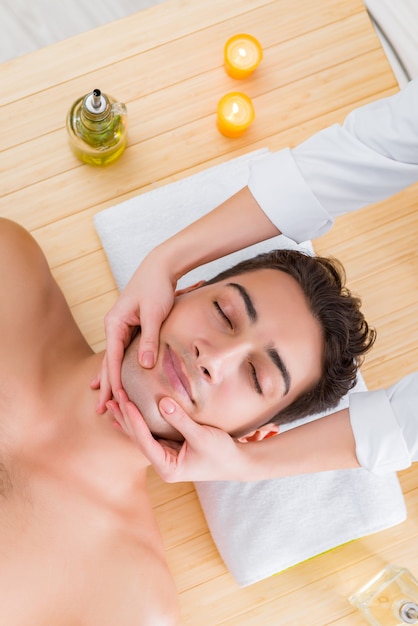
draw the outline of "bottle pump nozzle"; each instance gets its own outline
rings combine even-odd
[[[100,116],[103,113],[108,112],[109,104],[108,100],[102,93],[100,89],[94,89],[91,93],[86,96],[84,100],[84,106],[86,110],[87,114],[90,119],[99,119],[95,116]],[[92,114],[94,117],[91,118],[89,114]]]
[[[94,89],[92,93],[92,106],[97,109],[98,108],[100,107],[101,103],[101,93],[100,89]]]

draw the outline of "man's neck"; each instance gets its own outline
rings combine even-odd
[[[96,410],[96,406],[98,401],[99,391],[91,389],[90,384],[100,371],[105,353],[104,351],[93,355],[86,360],[86,368],[82,375],[82,381],[80,389],[85,392],[83,403],[85,403],[81,410],[85,411],[86,423],[91,420],[92,422],[97,424],[100,436],[105,435],[109,434],[109,460],[114,459],[118,460],[119,466],[123,465],[125,469],[125,477],[129,480],[129,473],[132,478],[139,472],[139,476],[150,465],[149,461],[143,454],[138,447],[119,427],[110,411],[106,411],[103,415],[99,415]],[[123,458],[120,457],[120,450],[123,450]],[[107,438],[104,438],[105,441],[107,446]]]
[[[80,433],[93,448],[97,447],[97,454],[100,455],[100,446],[105,445],[109,460],[120,459],[121,448],[126,456],[126,467],[132,473],[142,470],[149,466],[149,462],[136,445],[115,425],[113,415],[108,410],[103,414],[98,414],[96,408],[99,397],[99,390],[91,389],[91,382],[97,375],[100,370],[104,356],[104,352],[84,356],[75,363],[71,363],[69,367],[61,372],[60,379],[54,380],[54,385],[50,388],[51,400],[55,409],[55,414],[61,417],[61,428],[57,423],[58,429],[65,429],[78,428]],[[70,426],[66,425],[69,420]]]

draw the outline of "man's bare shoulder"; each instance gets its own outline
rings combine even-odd
[[[30,318],[39,313],[46,307],[45,296],[49,288],[50,277],[47,262],[38,245],[28,232],[17,224],[5,219],[0,219],[0,286],[3,295],[0,310],[0,333],[2,337],[6,337],[16,329],[22,330],[22,324],[25,320],[30,324]]]
[[[18,380],[16,373],[22,368],[30,375],[39,370],[54,345],[55,351],[59,350],[63,341],[66,341],[66,351],[87,345],[73,319],[67,303],[51,272],[44,254],[34,238],[21,226],[9,220],[0,218],[0,288],[3,295],[0,310],[0,342],[2,346],[2,352],[0,360],[0,373],[9,373],[8,378]],[[25,384],[20,375],[20,385]]]
[[[43,255],[37,243],[27,230],[17,223],[5,218],[0,218],[0,262],[3,266],[8,267],[8,272],[1,275],[1,280],[10,280],[17,276],[21,270],[26,271],[29,269],[28,263],[35,261],[37,264]]]

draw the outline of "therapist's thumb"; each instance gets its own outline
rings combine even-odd
[[[185,411],[170,398],[164,396],[159,403],[159,409],[162,415],[168,423],[181,433],[182,436],[187,440],[194,440],[195,438],[199,439],[199,436],[203,427],[195,422]]]
[[[141,319],[141,335],[138,348],[138,360],[142,367],[147,368],[152,368],[155,364],[157,359],[159,347],[159,334],[161,323],[155,321],[146,321]]]

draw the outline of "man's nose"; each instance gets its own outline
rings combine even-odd
[[[243,361],[246,359],[249,353],[249,343],[241,339],[239,340],[229,338],[220,344],[214,344],[204,341],[195,343],[196,363],[200,371],[208,382],[212,384],[216,384],[222,381],[225,377],[238,370]]]

